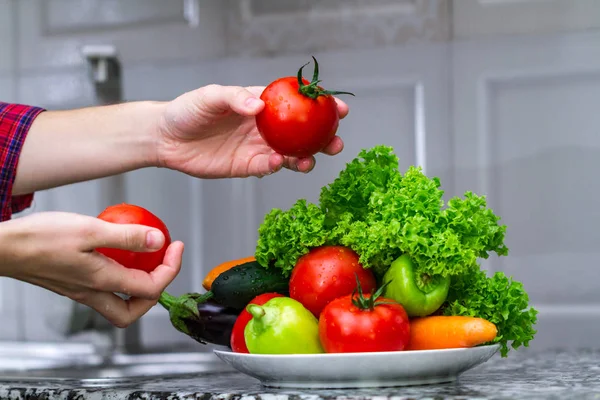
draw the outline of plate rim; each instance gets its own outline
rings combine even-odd
[[[497,352],[501,344],[494,343],[491,344],[465,348],[429,349],[431,350],[409,350],[395,351],[373,352],[331,353],[292,354],[262,354],[240,353],[232,351],[213,349],[213,352],[217,355],[232,355],[241,358],[291,358],[301,359],[324,358],[352,358],[368,356],[373,357],[382,357],[386,356],[416,354],[414,355],[431,354],[432,352],[441,353],[462,353],[482,349],[487,349],[492,350],[493,347]]]

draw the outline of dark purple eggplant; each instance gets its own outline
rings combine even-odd
[[[230,347],[230,340],[233,327],[236,320],[241,311],[234,308],[223,306],[210,299],[211,296],[207,294],[203,295],[195,293],[191,293],[176,297],[164,292],[159,297],[159,302],[164,308],[168,310],[171,323],[177,330],[187,335],[202,344],[212,344]]]

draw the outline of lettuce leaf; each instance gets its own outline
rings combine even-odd
[[[493,342],[501,345],[500,351],[502,356],[506,357],[509,351],[509,345],[515,350],[522,345],[528,348],[529,342],[533,339],[536,332],[533,327],[536,323],[538,311],[533,308],[528,308],[529,298],[523,287],[522,283],[513,280],[501,272],[496,272],[492,277],[488,277],[486,273],[479,269],[472,269],[470,272],[452,279],[451,287],[447,300],[441,309],[444,315],[459,315],[483,318],[495,324],[499,332]]]
[[[324,227],[325,215],[317,205],[307,203],[305,199],[300,199],[288,210],[273,209],[266,215],[258,231],[259,236],[255,253],[255,257],[258,263],[266,267],[273,261],[276,268],[280,268],[284,276],[288,276],[299,258],[308,252],[311,248],[320,246],[326,243],[328,232]]]
[[[331,184],[322,188],[319,200],[320,206],[327,216],[326,225],[330,227],[335,225],[342,215],[347,214],[345,218],[358,221],[365,220],[369,212],[369,204],[374,193],[386,193],[390,180],[399,178],[398,165],[399,160],[390,147],[384,146],[378,146],[370,150],[362,150],[356,158],[346,165],[346,167]]]
[[[271,260],[287,275],[300,256],[307,253],[311,247],[327,244],[341,244],[356,251],[364,268],[373,268],[377,274],[383,274],[395,258],[402,254],[409,254],[415,262],[417,273],[446,276],[460,275],[477,266],[477,257],[488,257],[491,251],[504,256],[509,252],[504,243],[505,227],[498,224],[499,218],[486,205],[486,198],[467,192],[464,199],[452,198],[445,209],[439,178],[428,178],[419,167],[410,167],[403,176],[398,169],[398,160],[391,147],[377,146],[372,149],[362,151],[346,167],[332,183],[321,190],[318,205],[308,204],[303,200],[287,211],[273,210],[265,219],[260,228],[256,255],[258,262],[265,266]]]

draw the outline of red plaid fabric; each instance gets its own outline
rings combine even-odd
[[[31,206],[33,198],[33,194],[29,194],[20,196],[12,196],[12,190],[15,178],[19,158],[24,141],[31,125],[36,116],[45,109],[17,104],[0,103],[0,221],[4,221],[10,219],[13,213],[17,213]]]

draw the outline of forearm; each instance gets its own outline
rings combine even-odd
[[[13,195],[24,194],[59,186],[113,175],[137,169],[156,165],[157,121],[165,103],[151,102],[133,102],[118,105],[95,107],[69,111],[47,111],[40,114],[33,123],[26,137],[19,160],[13,191]]]
[[[22,253],[22,248],[20,245],[22,239],[26,238],[26,234],[23,229],[19,230],[19,224],[14,222],[19,220],[14,220],[12,221],[5,221],[0,223],[0,277],[4,276],[6,277],[14,275],[15,265],[19,263],[23,257]]]

